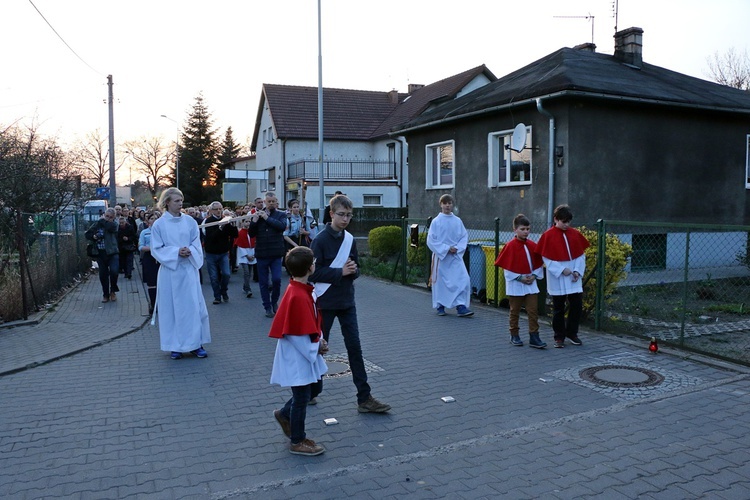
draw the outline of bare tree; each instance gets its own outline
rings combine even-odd
[[[96,130],[87,134],[84,140],[80,141],[73,149],[73,162],[85,181],[100,187],[109,185],[109,160],[108,137],[102,133],[100,129]],[[123,164],[125,160],[120,160],[119,164],[116,164],[115,171],[117,172]]]
[[[746,91],[750,90],[750,59],[746,50],[740,55],[732,46],[725,54],[721,55],[716,51],[712,57],[707,58],[707,61],[709,69],[708,73],[711,78],[718,83]]]
[[[68,156],[63,152],[54,139],[41,138],[37,133],[35,127],[31,126],[25,130],[19,127],[10,127],[0,131],[0,170],[3,174],[0,178],[0,207],[23,212],[55,212],[68,205],[73,198],[76,186],[76,176]]]
[[[145,177],[145,182],[152,196],[155,197],[159,188],[168,184],[173,178],[173,173],[170,166],[174,163],[174,147],[162,137],[152,137],[129,141],[124,144],[125,151],[136,164],[134,170]]]

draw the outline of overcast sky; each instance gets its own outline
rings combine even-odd
[[[252,135],[262,83],[318,86],[318,0],[0,0],[0,41],[3,51],[0,85],[0,125],[39,123],[42,135],[58,136],[64,145],[98,128],[106,134],[108,129],[106,77],[113,74],[115,133],[118,143],[144,136],[176,137],[176,124],[160,117],[164,113],[182,125],[197,95],[202,92],[220,138],[230,125],[238,142],[245,144]],[[592,41],[592,15],[597,52],[612,54],[615,22],[613,0],[322,0],[323,86],[328,87],[405,92],[409,83],[428,84],[484,63],[498,78],[558,49]],[[750,0],[619,0],[618,30],[636,26],[644,29],[643,61],[707,80],[707,57],[733,48],[741,53],[749,49]]]

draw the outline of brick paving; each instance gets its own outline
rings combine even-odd
[[[269,324],[258,297],[247,300],[241,292],[241,277],[233,274],[229,303],[212,306],[210,288],[205,284],[214,341],[206,347],[210,356],[173,361],[158,348],[158,331],[147,322],[144,292],[137,277],[127,283],[116,304],[100,304],[98,279],[92,278],[70,293],[36,325],[0,330],[0,394],[6,395],[0,416],[0,498],[287,498],[303,494],[308,498],[720,498],[750,498],[750,411],[750,375],[745,368],[667,349],[654,356],[646,352],[647,345],[593,332],[581,331],[584,346],[539,350],[509,345],[506,312],[476,304],[474,318],[436,317],[425,291],[361,277],[357,288],[361,336],[374,396],[394,406],[388,415],[358,414],[351,376],[327,378],[318,405],[308,408],[307,435],[327,447],[327,453],[315,458],[291,455],[271,412],[288,398],[288,390],[268,384],[275,343],[266,337]],[[629,364],[659,372],[666,382],[648,391],[601,388],[576,377],[585,367]],[[331,334],[331,359],[346,359],[340,332]],[[550,325],[542,325],[542,339],[551,343]],[[337,418],[339,425],[325,426],[324,418]],[[455,397],[453,404],[440,401],[443,395]]]

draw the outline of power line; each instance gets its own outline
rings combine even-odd
[[[101,76],[105,76],[103,74],[95,69],[90,65],[79,55],[76,52],[62,37],[55,29],[31,0],[28,1],[52,30],[71,52],[82,62],[93,71]]]

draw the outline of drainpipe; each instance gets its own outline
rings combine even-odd
[[[549,159],[548,190],[547,227],[551,227],[553,220],[554,202],[555,180],[555,158],[554,154],[555,142],[555,120],[554,116],[542,107],[542,101],[540,97],[535,99],[538,111],[549,118],[549,146],[548,157]]]
[[[404,167],[406,159],[406,153],[405,155],[406,147],[406,141],[403,136],[399,136],[395,138],[399,146],[399,153],[397,157],[398,158],[399,168],[400,169],[398,182],[399,188],[399,204],[400,208],[406,207],[404,196],[405,185],[404,184]]]

